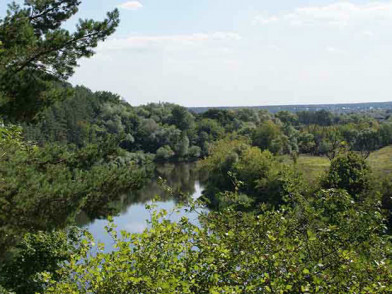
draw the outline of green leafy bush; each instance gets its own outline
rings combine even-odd
[[[342,154],[335,158],[331,163],[330,168],[322,185],[328,188],[337,188],[346,190],[349,194],[358,199],[363,192],[367,191],[370,187],[370,168],[362,156],[353,152],[347,152],[349,153]]]
[[[113,226],[107,227],[115,242],[115,251],[106,254],[102,243],[95,247],[92,239],[85,239],[81,245],[81,252],[73,256],[56,274],[61,277],[59,281],[48,273],[42,275],[46,284],[44,293],[251,293],[389,293],[392,289],[391,244],[384,232],[380,210],[375,203],[356,204],[350,195],[343,191],[326,189],[313,198],[296,197],[294,204],[274,211],[266,210],[260,215],[238,212],[229,208],[216,212],[211,212],[200,217],[201,227],[192,224],[186,217],[177,222],[168,221],[166,211],[152,212],[151,227],[140,234],[118,233]],[[96,254],[89,255],[93,247]]]
[[[225,206],[222,192],[237,192],[245,194],[253,200],[255,204],[262,203],[267,203],[275,205],[282,203],[284,197],[290,195],[292,187],[299,191],[302,187],[301,180],[299,174],[295,172],[291,166],[282,163],[269,151],[261,151],[259,148],[250,146],[245,140],[228,138],[220,141],[215,144],[211,150],[211,155],[201,163],[202,169],[207,170],[209,175],[206,182],[205,195],[213,206],[217,207],[223,204]],[[296,188],[290,184],[295,183]]]

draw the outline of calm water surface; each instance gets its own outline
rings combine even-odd
[[[202,178],[195,163],[180,163],[178,164],[166,164],[157,166],[154,178],[145,185],[145,187],[138,191],[129,193],[120,197],[118,201],[111,203],[111,206],[116,208],[120,213],[114,218],[114,222],[117,226],[118,231],[123,230],[134,233],[142,232],[147,226],[147,221],[150,215],[149,212],[145,207],[156,195],[160,196],[161,201],[156,203],[158,209],[165,209],[169,211],[175,207],[179,200],[176,196],[171,196],[164,192],[161,186],[158,182],[158,178],[160,177],[166,180],[168,185],[174,190],[190,195],[195,199],[200,197],[203,189]],[[109,222],[105,219],[90,219],[86,214],[82,213],[77,218],[77,224],[86,229],[94,236],[95,240],[105,243],[110,248],[112,240],[105,231],[105,227]],[[178,214],[174,213],[169,218],[174,221],[178,220],[183,216],[187,216],[193,223],[198,223],[197,217],[197,213],[188,213],[183,210]]]

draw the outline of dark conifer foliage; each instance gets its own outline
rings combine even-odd
[[[108,13],[106,19],[102,21],[86,20],[80,20],[74,33],[61,27],[70,17],[77,13],[81,1],[73,0],[26,0],[22,6],[13,2],[9,5],[6,17],[0,21],[0,114],[10,120],[27,121],[34,119],[39,111],[58,100],[63,99],[67,96],[69,88],[64,86],[62,82],[72,75],[79,59],[83,57],[91,57],[94,53],[93,49],[101,42],[114,32],[119,23],[119,14],[118,9]]]

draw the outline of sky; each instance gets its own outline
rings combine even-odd
[[[119,0],[83,0],[77,18],[103,19],[106,11],[119,7],[121,15],[121,23],[116,33],[98,47],[93,58],[81,60],[79,67],[70,81],[74,84],[84,85],[94,90],[107,90],[118,94],[133,105],[163,101],[189,106],[238,106],[300,104],[342,103],[392,101],[392,1],[387,1],[265,0],[147,0],[134,1]],[[70,28],[76,23],[75,17],[66,26]]]

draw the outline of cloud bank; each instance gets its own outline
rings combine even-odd
[[[170,35],[137,35],[131,36],[127,38],[117,39],[111,39],[101,45],[100,49],[105,50],[119,50],[155,46],[176,45],[180,46],[185,45],[194,45],[199,43],[214,42],[228,42],[241,40],[241,36],[234,32],[215,32],[211,33],[196,33],[192,34]]]
[[[378,23],[383,22],[392,22],[392,2],[373,2],[365,4],[357,4],[350,2],[338,2],[321,6],[308,6],[300,7],[288,12],[274,15],[262,14],[256,17],[255,22],[263,25],[275,23],[283,23],[300,26],[305,25],[317,25],[340,26],[345,26],[363,23],[370,23],[374,22]]]
[[[128,10],[137,10],[143,8],[143,5],[138,1],[129,1],[124,3],[123,3],[118,6],[120,8]]]

